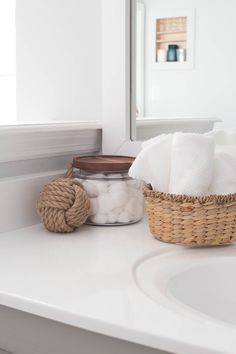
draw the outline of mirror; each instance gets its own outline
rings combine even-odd
[[[235,19],[236,7],[235,0],[228,0],[226,5],[225,0],[132,0],[132,90],[132,139],[143,140],[163,132],[180,130],[201,132],[212,128],[215,119],[219,119],[223,122],[216,125],[225,129],[231,129],[235,127],[236,106],[235,102],[236,82],[236,67],[235,63],[236,53],[234,42],[236,30],[236,23]]]
[[[101,57],[101,39],[102,35],[101,22],[101,1],[93,0],[0,0],[0,125],[61,123],[65,122],[98,121],[101,117]]]

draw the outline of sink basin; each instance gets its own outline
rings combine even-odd
[[[187,316],[202,317],[211,321],[223,321],[229,325],[236,326],[236,282],[235,278],[236,270],[236,248],[233,246],[218,248],[196,249],[184,249],[182,248],[151,255],[139,261],[135,268],[135,277],[138,287],[151,299],[177,312],[181,312]]]

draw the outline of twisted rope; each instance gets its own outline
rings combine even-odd
[[[66,173],[64,178],[59,178],[52,181],[45,185],[40,193],[36,207],[43,223],[47,229],[52,232],[68,233],[73,231],[85,222],[89,214],[90,206],[90,202],[88,197],[81,184],[77,181],[73,179],[73,168],[71,164]]]
[[[71,162],[68,167],[67,172],[65,174],[64,178],[73,178],[74,176],[73,168],[73,164]]]

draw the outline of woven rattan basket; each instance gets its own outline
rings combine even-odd
[[[193,197],[182,195],[176,195],[157,192],[152,190],[150,186],[146,185],[144,189],[145,204],[147,212],[150,230],[154,237],[161,241],[174,244],[206,246],[213,245],[222,245],[231,243],[236,241],[236,194],[222,195],[214,195],[198,197]]]

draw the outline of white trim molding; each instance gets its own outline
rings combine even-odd
[[[63,156],[75,153],[79,154],[96,153],[100,151],[102,142],[102,130],[101,123],[97,122],[80,122],[78,123],[46,124],[32,125],[0,126],[0,163],[14,161],[27,160],[37,158],[45,158],[53,156]]]
[[[172,117],[174,118],[168,117],[163,118],[149,117],[142,118],[136,118],[136,135],[137,139],[143,141],[151,138],[158,135],[162,134],[173,133],[177,131],[193,133],[204,133],[209,131],[213,129],[215,124],[221,122],[221,120],[217,118],[205,117]]]
[[[102,24],[102,52],[103,56],[102,60],[103,88],[102,86],[103,112],[103,153],[107,154],[116,154],[124,143],[130,139],[130,53],[130,17],[130,0],[103,0],[102,5],[102,15],[103,19]]]
[[[145,62],[145,4],[137,1],[136,6],[136,31],[133,33],[131,33],[132,37],[132,41],[135,41],[136,47],[136,51],[133,44],[132,48],[136,57],[136,63],[135,67],[136,71],[136,80],[132,80],[136,83],[136,95],[135,114],[138,109],[138,116],[144,116],[145,109],[145,105],[144,101],[145,93]],[[133,13],[133,11],[130,12]]]
[[[131,84],[131,33],[130,29],[131,23],[130,19],[131,15],[131,0],[103,0],[102,14],[103,18],[102,25],[102,34],[103,52],[102,65],[103,85],[102,89],[103,125],[103,154],[123,154],[135,156],[140,149],[141,143],[131,141]]]

